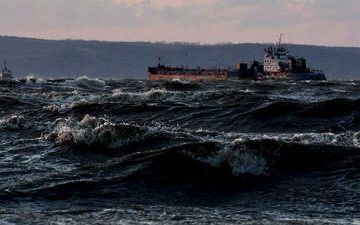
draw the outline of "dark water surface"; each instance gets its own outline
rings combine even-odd
[[[360,224],[360,82],[331,81],[323,82],[264,82],[242,81],[186,83],[182,82],[153,82],[134,80],[99,80],[82,77],[76,80],[52,81],[0,82],[0,224],[198,224]]]

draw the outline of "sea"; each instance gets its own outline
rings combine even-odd
[[[360,81],[203,81],[199,82],[99,79],[81,77],[71,80],[49,80],[32,78],[9,81],[0,81],[0,224],[241,224],[360,224]]]

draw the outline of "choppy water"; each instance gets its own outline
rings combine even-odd
[[[331,81],[323,82],[264,82],[242,81],[189,83],[177,82],[153,82],[134,80],[101,80],[82,77],[76,80],[54,81],[35,80],[29,81],[0,82],[0,224],[34,223],[73,224],[232,224],[360,224],[360,82]]]

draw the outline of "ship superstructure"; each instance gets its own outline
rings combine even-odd
[[[6,61],[5,59],[4,61],[3,68],[1,70],[0,76],[0,80],[9,80],[13,79],[13,75],[11,70],[7,68]]]
[[[308,68],[306,64],[306,59],[301,57],[302,58],[297,58],[289,54],[288,49],[282,43],[282,37],[280,34],[280,38],[277,46],[273,47],[272,46],[264,50],[263,75],[264,78],[273,78],[294,79],[313,80],[311,79],[320,80],[325,80],[326,78],[323,72],[319,70],[313,70]]]
[[[280,34],[279,44],[278,42],[278,47],[274,48],[275,47],[270,47],[266,49],[265,48],[264,61],[264,72],[267,73],[274,73],[289,72],[291,69],[291,63],[289,59],[289,51],[282,45],[281,40],[281,36]]]

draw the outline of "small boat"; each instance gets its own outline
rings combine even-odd
[[[3,68],[1,70],[0,76],[0,80],[11,80],[13,79],[13,75],[11,70],[7,68],[6,61],[5,59],[4,61]]]

